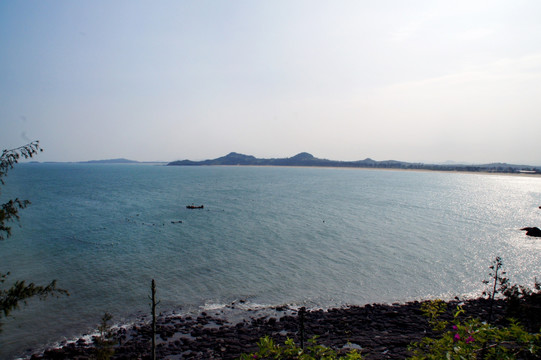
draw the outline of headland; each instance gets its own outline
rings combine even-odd
[[[232,152],[222,157],[202,161],[182,160],[174,161],[167,164],[169,166],[279,166],[302,167],[322,167],[345,168],[382,169],[421,170],[452,172],[485,173],[524,174],[538,175],[541,174],[541,167],[537,167],[528,165],[520,165],[501,163],[495,163],[475,165],[457,164],[434,164],[414,163],[392,160],[378,161],[367,158],[363,160],[353,161],[340,161],[317,158],[310,154],[305,152],[300,153],[292,157],[286,158],[273,158],[267,159],[257,158],[253,156]]]

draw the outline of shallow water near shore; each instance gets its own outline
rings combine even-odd
[[[1,200],[16,197],[32,200],[32,205],[21,212],[20,228],[15,224],[12,237],[1,243],[1,272],[11,271],[10,279],[27,279],[40,284],[57,278],[59,286],[70,291],[71,296],[42,302],[33,301],[5,323],[0,339],[0,358],[13,358],[39,347],[86,333],[95,328],[104,312],[113,313],[116,323],[130,322],[149,312],[150,280],[156,279],[161,311],[199,311],[222,307],[242,299],[246,308],[287,304],[295,306],[324,307],[381,302],[405,301],[435,297],[476,296],[481,294],[491,261],[498,255],[503,257],[506,271],[513,282],[529,284],[541,273],[541,240],[526,238],[520,227],[541,225],[541,177],[397,171],[305,168],[229,167],[174,167],[139,165],[48,164],[19,164],[6,179]],[[204,209],[185,209],[191,203],[205,205]]]

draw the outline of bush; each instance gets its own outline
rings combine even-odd
[[[460,319],[464,312],[461,307],[457,307],[452,325],[438,319],[439,315],[445,310],[440,299],[426,304],[424,311],[435,331],[441,331],[441,337],[434,339],[428,337],[417,343],[413,343],[408,349],[413,352],[412,360],[431,359],[537,359],[540,352],[541,335],[528,333],[523,327],[514,320],[510,320],[510,325],[506,327],[497,327],[486,322],[482,322],[478,319],[470,318]]]
[[[308,341],[309,345],[303,349],[295,344],[293,339],[288,338],[283,346],[276,344],[273,339],[265,335],[258,343],[259,350],[255,353],[245,354],[241,355],[240,360],[252,360],[256,359],[261,360],[269,359],[292,360],[359,360],[363,358],[358,351],[354,349],[344,354],[339,354],[334,350],[321,345],[317,345],[316,338],[313,338]]]

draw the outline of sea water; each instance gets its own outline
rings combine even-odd
[[[382,302],[398,302],[436,297],[479,296],[485,288],[481,281],[488,278],[488,268],[496,256],[502,256],[510,281],[530,285],[541,275],[541,240],[526,237],[520,227],[541,225],[541,177],[429,172],[325,168],[264,167],[176,167],[141,165],[60,164],[19,164],[10,172],[2,189],[2,202],[17,197],[30,200],[33,204],[20,212],[20,223],[13,223],[13,237],[0,242],[0,273],[11,272],[10,280],[24,279],[41,285],[56,279],[59,287],[69,290],[70,296],[31,302],[5,320],[0,338],[0,358],[15,358],[43,346],[92,332],[105,312],[112,313],[116,323],[129,323],[148,313],[151,278],[156,280],[160,311],[193,311],[216,308],[241,300],[249,307],[281,305],[325,307]],[[186,209],[191,204],[204,205],[204,209]]]

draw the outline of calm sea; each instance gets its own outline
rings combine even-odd
[[[0,338],[0,358],[13,358],[32,349],[94,330],[104,312],[112,313],[116,322],[130,322],[149,312],[150,281],[156,279],[161,311],[190,311],[221,307],[241,299],[250,307],[284,304],[324,307],[381,302],[405,301],[424,298],[480,295],[492,260],[499,254],[512,281],[532,285],[535,276],[541,277],[541,240],[526,238],[520,227],[541,225],[541,177],[425,172],[308,168],[248,167],[175,167],[140,165],[20,164],[8,174],[0,201],[15,197],[31,200],[32,205],[21,212],[20,227],[15,224],[12,237],[0,243],[0,272],[11,272],[10,279],[26,279],[42,285],[55,278],[59,285],[71,293],[70,297],[31,302],[5,323]],[[203,210],[187,210],[186,204],[204,204]]]

